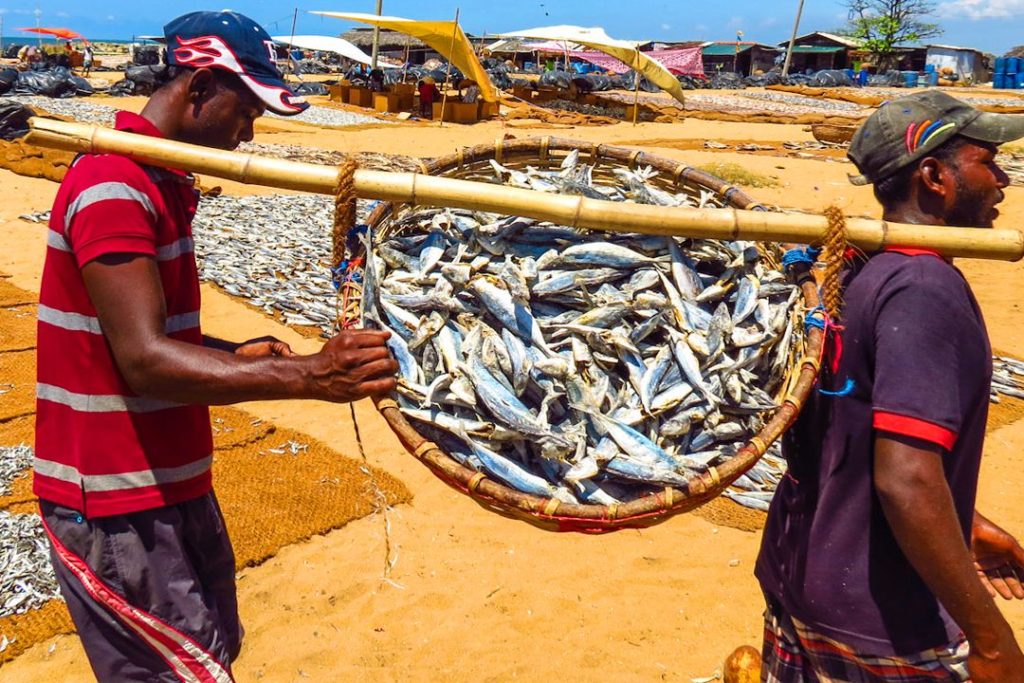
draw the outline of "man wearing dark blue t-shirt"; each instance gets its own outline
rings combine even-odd
[[[790,469],[772,504],[755,572],[767,598],[763,679],[770,682],[953,681],[995,682],[1024,681],[1024,657],[992,597],[1024,599],[1024,551],[1013,537],[974,511],[991,379],[991,351],[982,315],[967,282],[951,262],[930,251],[894,247],[851,262],[845,274],[840,357],[827,383],[847,388],[838,395],[816,394],[784,442]],[[938,91],[927,91],[887,103],[868,119],[852,141],[849,155],[862,174],[852,179],[855,184],[871,184],[888,222],[991,228],[1009,179],[994,161],[998,145],[1024,136],[1024,117],[982,113]]]

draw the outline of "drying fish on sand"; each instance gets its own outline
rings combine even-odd
[[[40,517],[35,514],[12,514],[6,511],[0,511],[0,609],[0,618],[29,611],[40,607],[48,601],[61,596],[50,561],[50,548]]]
[[[456,461],[526,493],[570,503],[609,505],[633,500],[668,486],[685,487],[688,479],[728,460],[763,426],[803,337],[800,291],[754,243],[679,239],[648,235],[589,233],[523,218],[452,209],[408,209],[388,219],[377,232],[364,273],[363,306],[365,325],[391,330],[390,348],[402,368],[396,399],[406,419]],[[673,194],[651,182],[657,174],[649,168],[617,169],[612,180],[598,179],[574,152],[553,170],[507,168],[492,160],[494,182],[549,192],[673,207],[696,204],[686,193]],[[748,507],[765,508],[785,464],[774,448],[736,484],[729,497]]]

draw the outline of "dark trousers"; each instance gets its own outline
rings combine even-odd
[[[217,501],[212,492],[187,502],[130,514],[87,519],[76,511],[41,500],[41,512],[51,543],[51,556],[60,587],[94,672],[100,681],[231,681],[230,665],[240,650],[242,631],[237,612],[234,556]]]

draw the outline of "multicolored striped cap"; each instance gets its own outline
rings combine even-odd
[[[854,186],[873,184],[890,176],[906,166],[926,156],[956,135],[999,145],[1024,137],[1024,115],[984,113],[955,98],[936,90],[926,90],[885,103],[867,119],[854,136],[847,155],[862,174],[849,177]]]

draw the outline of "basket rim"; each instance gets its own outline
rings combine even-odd
[[[806,329],[804,356],[789,368],[782,385],[792,388],[761,430],[747,441],[727,462],[690,478],[685,489],[666,487],[661,491],[620,505],[570,504],[521,492],[491,477],[461,465],[420,434],[401,412],[396,401],[389,396],[374,397],[374,404],[405,448],[444,482],[467,495],[486,509],[527,522],[546,530],[599,534],[626,528],[641,528],[662,522],[674,515],[692,510],[720,495],[735,480],[754,465],[794,421],[810,394],[819,371],[824,335],[819,328]],[[431,174],[452,174],[469,168],[473,164],[530,157],[548,161],[550,151],[570,151],[576,149],[589,156],[588,163],[610,162],[635,168],[642,164],[671,174],[677,187],[685,182],[713,190],[727,206],[751,210],[769,210],[741,190],[710,174],[677,161],[635,149],[545,136],[518,140],[498,140],[494,144],[462,148],[454,153],[420,165],[420,172]],[[806,278],[800,284],[803,301],[808,310],[814,310],[820,303],[814,278]],[[366,219],[372,230],[395,210],[395,202],[380,203]]]

